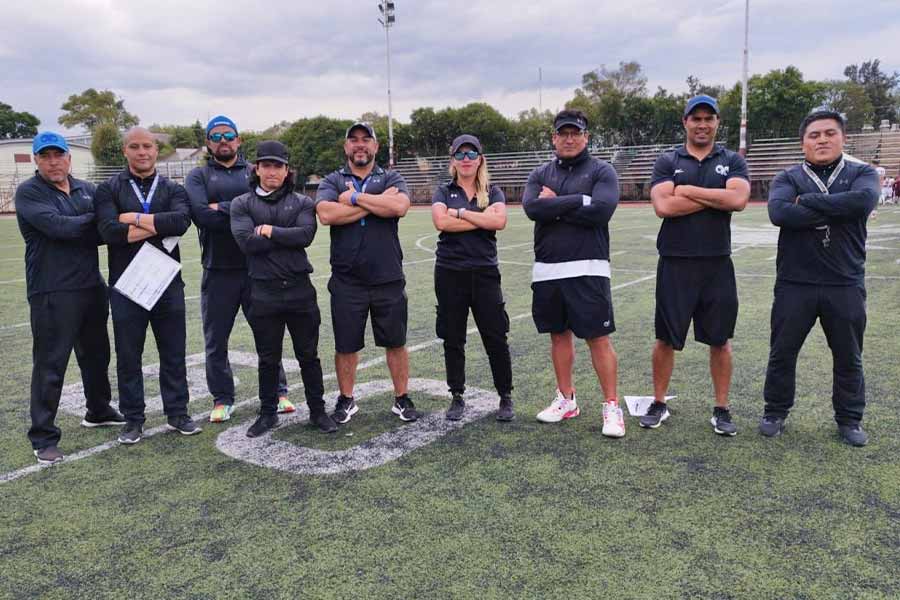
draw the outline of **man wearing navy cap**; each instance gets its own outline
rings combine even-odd
[[[378,147],[374,130],[369,123],[356,122],[346,131],[344,149],[348,164],[325,177],[319,186],[316,201],[316,212],[322,224],[330,226],[332,275],[328,285],[335,338],[335,362],[340,392],[333,418],[339,424],[347,423],[358,410],[353,394],[359,350],[363,349],[366,323],[371,312],[375,345],[386,348],[386,359],[393,380],[395,400],[391,410],[403,421],[415,421],[420,416],[407,392],[409,363],[406,347],[407,319],[407,300],[397,222],[408,212],[410,201],[406,182],[397,171],[386,171],[374,162]]]
[[[101,243],[96,231],[93,203],[94,185],[70,176],[71,158],[65,138],[53,132],[41,132],[33,139],[33,153],[38,172],[16,188],[15,201],[17,222],[25,243],[26,279],[33,340],[33,362],[30,405],[31,425],[28,435],[39,464],[51,464],[64,459],[58,447],[62,431],[54,424],[69,359],[73,349],[81,372],[87,408],[82,425],[88,427],[122,425],[125,419],[110,405],[111,390],[108,374],[110,351],[107,329],[109,310],[105,283],[100,273],[97,246]]]
[[[665,398],[674,366],[674,352],[684,347],[689,327],[693,321],[695,339],[709,346],[710,364],[715,400],[711,422],[716,435],[734,436],[738,431],[731,418],[728,398],[732,372],[732,352],[730,340],[733,336],[738,312],[738,297],[731,251],[730,225],[732,212],[743,210],[749,200],[750,188],[747,166],[743,158],[715,143],[719,120],[718,102],[710,96],[698,95],[689,100],[684,111],[685,144],[663,154],[656,160],[651,183],[651,198],[656,214],[663,219],[657,240],[659,255],[656,284],[655,343],[652,355],[654,401],[639,422],[643,428],[656,428],[670,417]]]
[[[235,123],[223,114],[211,119],[206,127],[207,149],[210,157],[206,165],[195,168],[186,176],[185,185],[189,200],[192,218],[198,229],[202,255],[201,312],[205,342],[207,386],[213,397],[213,409],[209,418],[210,422],[223,422],[230,419],[235,401],[234,379],[228,356],[228,345],[239,307],[250,322],[250,281],[247,269],[247,260],[235,241],[230,228],[230,206],[234,198],[248,192],[251,168],[240,154],[241,139]],[[292,412],[296,409],[287,397],[287,384],[283,368],[279,368],[278,412]]]

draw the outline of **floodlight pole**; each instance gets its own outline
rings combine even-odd
[[[391,26],[395,23],[394,2],[390,0],[383,0],[377,4],[383,18],[378,19],[384,28],[386,37],[387,90],[388,102],[388,151],[389,157],[388,164],[389,168],[393,168],[394,164],[394,147],[392,109],[391,82],[391,63],[390,38],[389,33]]]
[[[749,43],[749,0],[745,0],[745,34],[743,56],[742,91],[741,106],[741,116],[740,133],[739,154],[746,157],[747,149],[747,131],[748,113],[747,108],[748,86],[748,65]]]

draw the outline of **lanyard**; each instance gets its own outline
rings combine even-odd
[[[368,184],[372,175],[371,173],[360,183],[355,176],[352,176],[352,183],[356,192],[361,193],[365,193]],[[360,221],[360,225],[364,227],[366,223],[364,216]]]
[[[823,182],[804,161],[802,165],[803,170],[824,195],[830,194],[829,188],[837,178],[844,168],[845,164],[843,156],[840,162],[828,179],[827,182]],[[830,226],[826,225],[820,229],[824,229],[824,237],[822,241],[823,248],[828,248],[831,242],[830,233]]]
[[[158,172],[154,178],[153,182],[147,196],[145,198],[136,182],[132,179],[129,180],[134,192],[141,204],[143,211],[145,214],[150,212],[150,204],[157,188],[159,177]]]

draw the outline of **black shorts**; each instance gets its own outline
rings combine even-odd
[[[696,258],[660,257],[658,263],[656,288],[655,337],[678,350],[683,349],[691,322],[693,319],[695,341],[711,346],[723,346],[733,337],[738,313],[738,298],[734,268],[730,256]]]
[[[407,297],[405,291],[405,281],[401,280],[373,286],[355,284],[339,278],[332,276],[328,284],[331,300],[332,321],[335,338],[335,351],[342,354],[359,352],[365,345],[364,339],[366,324],[369,313],[372,317],[372,328],[376,346],[390,348],[402,347],[406,344],[408,313]]]
[[[597,276],[582,276],[571,278],[536,282],[532,283],[533,296],[532,311],[533,319],[539,333],[562,333],[570,329],[580,339],[591,339],[606,336],[615,331],[609,278]]]

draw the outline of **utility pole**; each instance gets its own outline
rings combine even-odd
[[[388,113],[388,149],[389,159],[388,164],[389,168],[393,168],[394,164],[394,150],[392,108],[391,85],[391,61],[390,38],[389,33],[391,28],[395,22],[395,3],[391,0],[383,0],[377,3],[379,10],[382,16],[378,20],[382,25],[385,31],[386,39],[387,79]]]
[[[745,0],[745,29],[743,59],[742,90],[739,154],[745,157],[747,153],[747,130],[748,114],[747,107],[748,85],[748,65],[749,43],[749,0]]]

